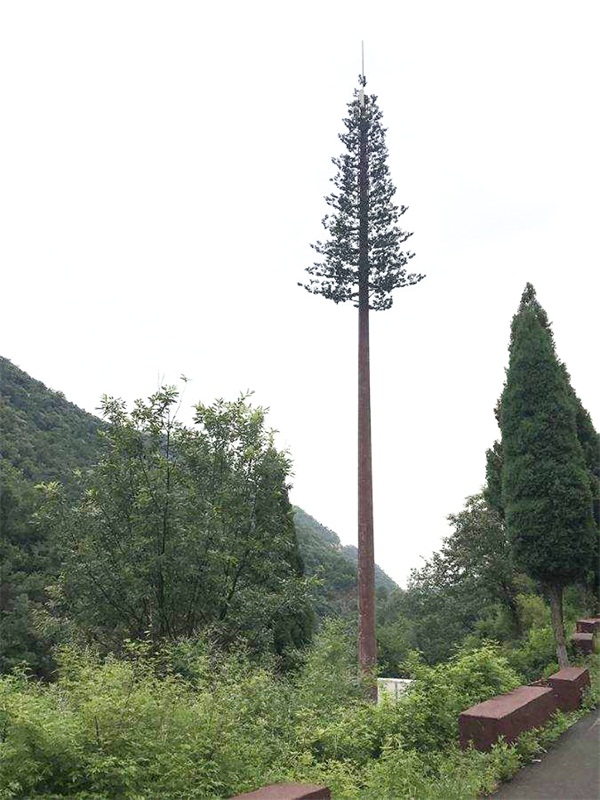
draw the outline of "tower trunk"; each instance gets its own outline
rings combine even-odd
[[[369,297],[368,218],[368,123],[363,104],[361,112],[359,168],[359,326],[358,349],[358,573],[359,595],[359,665],[364,674],[371,674],[376,664],[374,554],[372,467],[371,438],[369,334]]]

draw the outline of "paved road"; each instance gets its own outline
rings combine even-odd
[[[493,800],[600,800],[600,708],[580,720],[561,737],[542,759],[540,763],[530,765],[522,769],[513,780],[502,786],[498,792],[493,795]]]

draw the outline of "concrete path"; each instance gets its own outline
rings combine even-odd
[[[509,782],[505,784],[492,796],[494,800],[600,800],[600,709],[596,709],[578,722],[557,740],[540,762],[526,766]]]

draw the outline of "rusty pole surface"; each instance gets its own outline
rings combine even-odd
[[[369,329],[369,315],[368,198],[368,122],[364,107],[365,97],[361,112],[359,167],[359,336],[358,345],[358,576],[359,598],[359,665],[363,673],[370,673],[376,665],[374,557],[374,543],[371,432],[370,390]]]

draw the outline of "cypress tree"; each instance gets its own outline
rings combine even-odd
[[[387,163],[388,153],[382,119],[376,96],[365,94],[366,79],[362,74],[344,122],[346,130],[339,137],[345,149],[340,157],[332,159],[337,171],[332,180],[336,191],[324,198],[331,210],[322,221],[329,238],[311,245],[321,259],[306,269],[310,277],[306,284],[299,284],[312,293],[321,295],[337,303],[351,301],[359,310],[358,373],[358,506],[359,662],[362,670],[369,673],[376,665],[373,521],[371,441],[369,342],[369,311],[390,309],[393,301],[391,294],[394,289],[415,284],[425,276],[418,274],[408,274],[406,268],[413,254],[402,250],[402,246],[411,234],[400,229],[398,221],[408,208],[394,205],[395,188],[390,178]]]
[[[509,365],[499,410],[499,418],[502,435],[502,499],[507,527],[517,564],[543,585],[549,597],[559,665],[568,666],[563,620],[562,599],[564,587],[585,578],[596,537],[592,511],[593,506],[590,479],[582,447],[578,438],[576,407],[566,371],[556,355],[553,337],[545,311],[537,301],[534,288],[527,284],[517,313],[512,321]]]

